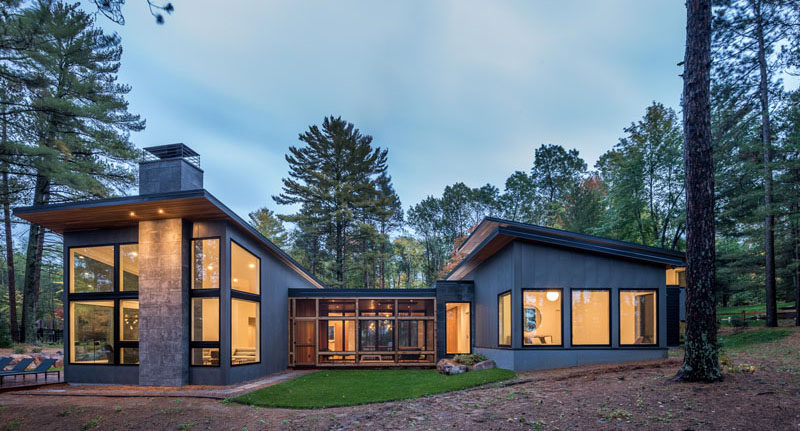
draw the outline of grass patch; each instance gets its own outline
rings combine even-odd
[[[739,313],[739,315],[742,311],[749,312],[753,312],[757,311],[766,312],[765,304],[757,304],[753,305],[747,305],[724,307],[717,307],[717,314],[728,313]],[[781,301],[776,304],[778,308],[794,307],[794,302]]]
[[[319,408],[357,405],[371,403],[416,398],[426,395],[462,389],[513,378],[517,375],[513,371],[496,368],[469,372],[457,375],[446,376],[430,369],[418,370],[325,370],[306,375],[234,398],[233,402],[268,407],[297,408]]]
[[[719,335],[719,342],[721,348],[732,350],[740,350],[756,344],[769,343],[780,340],[790,335],[792,331],[786,328],[766,328],[762,329],[750,330],[724,335]]]

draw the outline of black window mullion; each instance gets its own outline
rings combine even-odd
[[[114,333],[113,342],[114,347],[113,350],[113,357],[114,365],[120,364],[120,337],[120,332],[121,328],[120,321],[120,315],[121,305],[119,299],[114,299],[114,306],[113,329]]]

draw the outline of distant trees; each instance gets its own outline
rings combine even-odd
[[[607,216],[599,233],[617,238],[668,249],[678,249],[685,230],[685,197],[684,170],[682,156],[682,131],[674,111],[658,103],[654,103],[647,108],[644,118],[625,129],[626,134],[613,149],[602,155],[597,164],[600,176],[608,189],[607,202]]]

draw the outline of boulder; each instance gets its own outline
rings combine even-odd
[[[497,367],[496,362],[490,359],[485,361],[479,362],[470,367],[470,370],[481,370],[495,368]]]
[[[436,367],[437,371],[444,374],[444,367],[447,366],[455,366],[459,364],[454,361],[454,360],[446,358],[445,358],[438,360]]]
[[[437,371],[443,374],[447,375],[460,374],[469,371],[468,367],[464,365],[459,364],[451,359],[444,358],[437,362]]]

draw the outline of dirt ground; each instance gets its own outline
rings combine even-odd
[[[557,370],[522,373],[516,384],[501,386],[497,385],[431,396],[415,400],[351,407],[315,410],[264,409],[205,399],[181,398],[126,398],[0,395],[0,428],[28,430],[131,429],[253,430],[262,429],[312,430],[450,429],[455,430],[557,429],[562,430],[582,429],[749,430],[783,430],[800,429],[800,330],[793,328],[790,337],[775,343],[755,345],[744,350],[727,353],[734,365],[746,364],[755,366],[752,373],[727,373],[723,382],[714,384],[689,384],[670,381],[680,365],[681,352],[673,352],[667,360],[579,367]]]

